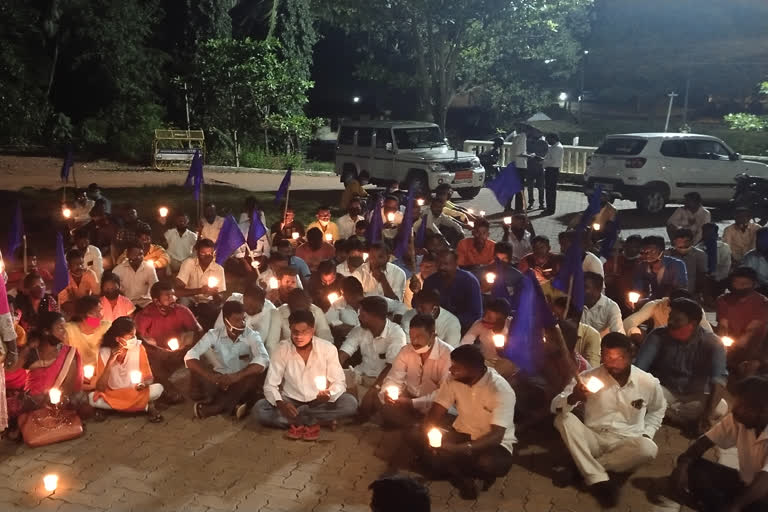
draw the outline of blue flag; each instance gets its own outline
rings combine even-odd
[[[199,150],[196,150],[192,160],[184,186],[187,187],[193,187],[195,200],[199,201],[204,180],[203,169],[203,161],[201,156]]]
[[[9,234],[9,259],[14,260],[16,252],[23,245],[24,229],[22,214],[21,203],[18,199],[11,223]]]
[[[288,167],[287,171],[283,178],[275,196],[274,204],[279,204],[286,195],[291,186],[291,182],[292,168]]]
[[[491,289],[491,296],[494,298],[500,298],[505,300],[510,306],[510,308],[516,308],[517,305],[515,304],[512,296],[510,295],[506,280],[506,272],[504,266],[505,264],[497,259],[496,262],[496,271],[495,269],[496,278]]]
[[[552,283],[553,287],[566,293],[569,293],[569,287],[571,292],[570,305],[580,312],[584,306],[584,280],[583,263],[584,253],[582,245],[582,238],[583,232],[580,225],[572,234],[571,245],[567,250],[562,261],[558,275],[553,279]]]
[[[705,250],[707,257],[707,268],[708,273],[712,274],[716,271],[718,259],[717,250],[717,237],[710,237],[703,240]]]
[[[56,238],[56,249],[53,290],[55,295],[57,295],[68,286],[69,280],[69,273],[63,241],[63,237],[61,233],[57,233]]]
[[[584,229],[594,216],[598,214],[601,209],[602,187],[598,185],[596,185],[588,199],[588,205],[582,214],[580,223],[575,230]]]
[[[426,239],[426,235],[428,214],[424,214],[421,219],[421,223],[415,235],[414,244],[416,249],[420,249],[425,247]]]
[[[69,149],[63,162],[60,172],[60,178],[62,182],[67,183],[69,177],[70,171],[73,165],[73,157],[71,149]]]
[[[239,248],[247,242],[235,219],[231,214],[225,218],[215,244],[216,257],[215,258],[217,264],[221,265]]]
[[[369,225],[366,231],[366,239],[369,245],[381,240],[381,236],[383,227],[382,211],[383,205],[383,199],[379,199],[372,210]]]
[[[535,352],[539,350],[538,345],[542,343],[543,329],[554,327],[557,323],[545,298],[533,271],[529,270],[524,275],[520,285],[518,309],[511,323],[508,335],[508,339],[504,349],[504,356],[515,363],[523,370],[530,373],[535,372],[534,364]]]
[[[620,229],[617,219],[612,221],[608,221],[604,229],[605,236],[601,241],[599,255],[607,260],[610,259],[613,249],[618,239]]]
[[[261,220],[260,212],[256,209],[253,209],[251,217],[251,221],[247,236],[247,244],[251,249],[255,249],[259,240],[267,233],[267,231]]]
[[[502,206],[506,206],[514,197],[518,193],[522,191],[523,187],[518,171],[514,162],[510,162],[499,174],[494,180],[486,184],[486,187],[490,189],[494,194],[497,200]]]
[[[411,239],[413,227],[413,213],[415,189],[411,187],[408,192],[406,200],[407,202],[403,220],[400,227],[395,243],[395,247],[393,253],[396,258],[402,260],[408,252],[410,239]]]

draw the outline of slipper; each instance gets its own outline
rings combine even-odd
[[[288,430],[284,435],[285,438],[293,440],[298,440],[303,439],[306,430],[306,426],[299,426],[291,425]]]
[[[164,418],[159,412],[155,411],[155,412],[150,414],[147,420],[151,423],[160,423],[164,421]]]
[[[303,441],[313,442],[319,440],[320,428],[320,424],[316,424],[311,426],[305,427],[304,433],[302,437]]]
[[[92,421],[98,423],[104,422],[106,419],[106,415],[102,412],[98,410],[96,410],[92,418]]]
[[[246,403],[243,403],[238,405],[235,409],[235,417],[237,421],[241,420],[247,415],[248,411],[248,407]]]
[[[203,405],[203,403],[201,402],[195,402],[193,405],[193,415],[195,419],[203,419],[203,417],[201,414],[200,409]]]

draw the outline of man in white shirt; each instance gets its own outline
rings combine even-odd
[[[610,299],[602,293],[604,281],[602,275],[592,272],[584,272],[584,308],[581,321],[597,330],[603,336],[610,332],[618,332],[624,334],[624,329],[622,319],[621,311],[617,303]]]
[[[362,209],[361,204],[359,199],[352,199],[349,203],[347,209],[347,214],[337,219],[339,238],[345,240],[351,237],[355,234],[355,225],[360,221],[366,219],[361,215]]]
[[[441,234],[444,229],[453,230],[457,235],[463,233],[463,226],[456,220],[443,212],[445,204],[443,200],[439,198],[433,198],[430,204],[430,208],[414,222],[413,228],[416,233],[419,230],[422,222],[426,219],[426,230],[430,232]]]
[[[198,419],[220,414],[235,414],[239,420],[247,413],[248,406],[254,404],[256,394],[262,389],[265,371],[269,364],[269,358],[259,334],[245,325],[245,311],[242,303],[231,301],[224,304],[223,311],[225,326],[212,329],[207,333],[186,353],[184,360],[193,375],[194,385],[203,392],[205,399],[194,404],[194,414]]]
[[[420,422],[431,407],[439,387],[449,376],[451,346],[444,342],[436,335],[434,318],[428,314],[418,314],[409,321],[410,327],[408,333],[410,343],[401,349],[383,383],[382,388],[378,395],[382,405],[381,411],[385,426],[408,427]]]
[[[702,228],[704,224],[711,222],[711,215],[709,211],[702,206],[702,198],[698,192],[690,192],[684,195],[684,205],[676,209],[667,222],[667,233],[671,241],[677,231],[681,229],[689,229],[693,234],[693,245],[698,244],[702,238]]]
[[[362,283],[366,296],[379,295],[395,300],[402,301],[405,292],[406,274],[401,268],[389,262],[389,250],[384,243],[375,243],[370,246],[368,261],[361,266],[355,271],[354,276]]]
[[[191,257],[197,238],[197,234],[187,228],[189,223],[189,217],[184,213],[177,213],[175,221],[176,228],[167,230],[164,235],[167,245],[167,251],[170,258],[170,266],[172,272],[178,272],[182,262]]]
[[[115,267],[111,272],[120,278],[121,284],[121,292],[137,307],[144,307],[152,301],[150,290],[153,284],[157,282],[158,280],[154,266],[144,260],[143,248],[138,241],[128,242],[126,253],[128,258]]]
[[[511,225],[503,224],[504,235],[502,240],[509,243],[512,248],[512,258],[511,263],[516,264],[524,257],[532,252],[531,239],[535,234],[533,226],[525,215],[520,212],[511,216]]]
[[[486,367],[483,354],[477,346],[459,346],[451,354],[450,376],[440,387],[424,423],[424,428],[417,431],[418,438],[410,440],[421,450],[422,459],[427,467],[436,475],[446,476],[453,485],[457,487],[461,498],[474,501],[478,495],[475,479],[483,481],[483,491],[491,487],[497,477],[502,477],[507,474],[513,463],[513,446],[516,442],[514,421],[516,396],[508,382],[490,368]],[[441,447],[431,448],[428,444],[428,432],[442,423],[450,407],[454,407],[459,415],[448,430],[442,430]]]
[[[702,241],[695,247],[705,253],[707,257],[707,278],[704,288],[706,293],[713,298],[717,297],[724,289],[725,280],[728,278],[732,267],[732,252],[730,247],[724,242],[718,239],[719,228],[717,224],[713,223],[706,223],[702,228]],[[709,267],[710,259],[709,249],[714,249],[714,271]]]
[[[654,328],[662,327],[667,325],[671,308],[670,304],[672,300],[682,297],[692,299],[693,296],[685,289],[677,289],[670,293],[669,297],[649,301],[644,304],[642,308],[623,320],[623,326],[626,334],[630,335],[643,334],[639,326],[651,319]],[[706,318],[706,315],[702,308],[702,319],[699,325],[703,329],[708,332],[713,332],[713,328]]]
[[[435,257],[432,253],[427,252],[421,259],[419,266],[419,272],[411,276],[405,289],[403,302],[407,308],[413,308],[412,302],[414,294],[419,292],[422,288],[425,280],[430,276],[438,271],[437,261]]]
[[[234,301],[242,303],[245,309],[245,322],[247,326],[257,332],[261,336],[262,340],[266,340],[269,335],[272,315],[271,312],[276,309],[273,303],[267,299],[264,290],[255,283],[248,284],[243,293],[232,293],[226,301]],[[223,314],[220,314],[215,324],[215,327],[220,327],[224,325]]]
[[[753,222],[751,212],[745,208],[738,208],[735,213],[735,222],[724,229],[722,240],[730,247],[734,266],[738,266],[746,253],[754,249],[756,245],[756,234],[760,227],[757,223]]]
[[[434,290],[422,290],[415,295],[413,299],[413,308],[404,314],[400,325],[406,334],[407,341],[410,327],[410,323],[413,318],[419,314],[426,314],[432,317],[435,323],[435,331],[438,337],[450,346],[454,348],[459,346],[461,338],[461,329],[459,321],[457,317],[448,311],[440,307],[440,295]]]
[[[582,373],[571,381],[561,393],[554,398],[551,404],[551,411],[556,414],[555,425],[584,480],[603,507],[610,508],[618,503],[618,486],[609,479],[608,471],[627,472],[652,461],[656,456],[659,447],[652,441],[663,420],[667,404],[659,380],[632,365],[633,343],[627,336],[619,333],[611,333],[603,338],[601,358],[603,364],[599,367]],[[571,412],[582,401],[584,405],[584,422]]]
[[[254,414],[261,424],[278,428],[289,428],[286,438],[297,440],[315,441],[319,438],[320,423],[329,423],[333,425],[340,419],[353,416],[357,408],[357,399],[346,391],[345,374],[339,362],[337,350],[333,344],[314,335],[314,317],[308,310],[292,312],[289,318],[290,337],[280,343],[273,356],[264,386],[264,398],[254,406]]]
[[[549,145],[547,153],[542,162],[544,169],[544,177],[546,197],[546,209],[543,213],[546,215],[550,215],[554,213],[556,209],[557,186],[560,170],[562,168],[564,155],[564,149],[557,134],[552,133],[546,136],[546,140]]]
[[[386,239],[394,239],[397,234],[399,227],[403,220],[403,214],[400,210],[400,203],[398,197],[389,194],[384,200],[382,209],[380,210],[383,224],[382,231],[382,237]]]
[[[275,351],[281,340],[287,339],[290,335],[290,329],[289,318],[291,313],[298,311],[308,311],[314,316],[313,330],[317,337],[329,341],[333,340],[332,334],[322,309],[312,303],[308,295],[304,290],[294,289],[287,296],[286,303],[271,311],[270,328],[265,344],[268,351],[271,355]]]
[[[346,241],[347,258],[344,262],[337,265],[336,269],[338,273],[346,277],[351,276],[364,265],[364,247],[362,242],[356,238],[351,238]]]
[[[500,335],[506,340],[508,335],[510,320],[508,315],[509,309],[508,303],[502,299],[492,299],[485,307],[482,318],[473,323],[460,341],[461,345],[468,345],[478,344],[484,356],[486,366],[493,368],[501,375],[506,378],[511,378],[518,370],[517,366],[509,360],[501,356],[497,347],[494,342],[494,337]]]
[[[224,269],[214,261],[214,243],[207,239],[201,239],[196,244],[196,256],[186,259],[182,264],[175,281],[175,289],[180,303],[190,308],[199,319],[204,328],[212,326],[218,314],[220,305],[222,301],[221,293],[227,290]]]
[[[103,273],[103,261],[101,251],[95,246],[90,244],[89,234],[86,229],[79,229],[75,231],[74,238],[75,246],[83,253],[83,263],[86,268],[93,270],[99,280],[101,280]]]
[[[359,415],[363,420],[373,413],[378,399],[377,395],[382,383],[400,350],[406,345],[406,337],[401,327],[387,319],[388,307],[386,301],[381,297],[367,297],[360,302],[359,315],[360,325],[352,329],[340,348],[339,357],[342,367],[359,349],[362,357],[362,362],[355,368],[355,372],[360,375],[363,385],[370,388],[364,397],[360,406]]]
[[[718,511],[722,510],[733,511],[758,512],[768,510],[768,377],[761,375],[746,378],[737,386],[732,412],[690,446],[677,460],[677,465],[672,475],[672,482],[681,496],[690,498],[693,503],[686,503],[697,510]],[[721,449],[736,449],[738,460],[738,470],[703,458],[704,453],[715,446]]]
[[[208,239],[216,243],[220,231],[224,222],[224,218],[217,215],[216,207],[213,202],[209,202],[205,206],[202,220],[201,218],[200,234],[200,238],[204,239]]]
[[[604,277],[604,270],[602,261],[596,255],[589,251],[583,251],[582,268],[583,272],[592,272]],[[576,231],[565,231],[558,234],[558,238],[560,246],[560,253],[564,255],[573,242],[573,237],[578,235]],[[585,236],[589,236],[589,232],[585,232]]]

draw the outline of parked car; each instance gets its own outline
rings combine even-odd
[[[733,196],[737,176],[743,173],[760,177],[768,177],[768,165],[743,159],[719,138],[706,135],[675,133],[637,133],[608,136],[588,161],[585,177],[588,192],[598,185],[613,197],[636,201],[638,208],[648,213],[659,213],[667,203],[680,203],[687,192],[697,191],[701,194],[704,204],[713,206],[727,204]]]
[[[450,149],[437,124],[408,121],[362,121],[345,123],[339,130],[336,154],[336,172],[344,183],[350,176],[356,177],[365,172],[372,184],[385,185],[397,181],[404,190],[415,187],[418,193],[426,193],[444,183],[448,183],[464,199],[474,198],[484,184],[485,172],[478,157],[470,153]]]

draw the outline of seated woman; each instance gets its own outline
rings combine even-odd
[[[12,365],[5,367],[4,372],[4,381],[8,415],[11,428],[15,425],[15,420],[21,412],[21,396],[23,393],[27,375],[27,371],[23,366],[26,348],[25,348],[27,336],[25,330],[18,321],[14,321],[13,326],[16,336],[16,345],[19,355]],[[11,318],[18,319],[17,313],[18,309],[15,306],[15,301],[12,296],[8,296],[8,301]]]
[[[16,296],[16,309],[20,316],[19,324],[26,330],[31,330],[39,327],[38,320],[40,315],[47,312],[59,312],[59,306],[54,297],[46,291],[46,287],[44,279],[38,273],[28,273],[23,280],[23,287]]]
[[[82,359],[83,365],[97,365],[97,356],[102,337],[111,324],[103,319],[102,305],[98,296],[86,296],[77,300],[75,307],[75,317],[72,321],[65,324],[67,336],[65,343],[77,349]]]
[[[137,338],[134,321],[127,317],[120,317],[114,321],[103,337],[99,351],[94,379],[96,389],[89,394],[89,403],[97,409],[114,410],[124,412],[147,411],[150,423],[162,422],[163,418],[154,406],[154,401],[160,397],[163,391],[163,386],[153,382],[153,377],[145,349]],[[97,414],[97,419],[103,419],[103,416]]]

